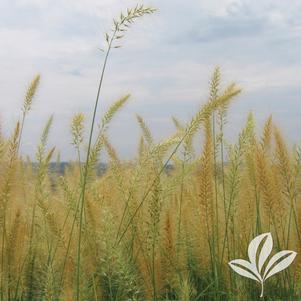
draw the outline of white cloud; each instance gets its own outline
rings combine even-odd
[[[222,17],[228,16],[231,11],[236,9],[236,7],[243,1],[239,0],[225,0],[221,1],[217,0],[206,0],[204,1],[199,1],[199,4],[202,10],[210,15]]]
[[[127,120],[130,131],[134,131],[135,122],[129,122],[127,117],[141,111],[153,122],[153,127],[164,134],[164,123],[168,132],[169,126],[167,121],[171,115],[178,115],[187,119],[198,105],[207,95],[207,86],[210,74],[215,64],[220,64],[227,80],[238,80],[246,92],[253,95],[277,89],[282,91],[295,90],[301,86],[301,65],[298,59],[301,48],[300,38],[301,34],[300,20],[301,3],[296,0],[289,1],[271,0],[256,1],[244,0],[212,0],[196,1],[168,0],[164,1],[150,0],[144,2],[160,9],[156,15],[148,16],[133,26],[123,42],[124,48],[113,52],[110,62],[103,92],[102,104],[106,107],[115,99],[123,93],[132,92],[133,96],[131,103],[120,118]],[[26,126],[25,132],[31,143],[24,148],[28,154],[32,152],[44,120],[52,113],[56,114],[53,141],[63,152],[63,158],[69,158],[71,153],[70,148],[64,149],[69,140],[68,125],[72,114],[80,110],[88,113],[95,96],[95,92],[102,55],[96,49],[101,46],[102,34],[110,28],[112,18],[122,9],[133,6],[137,1],[131,0],[60,0],[56,1],[44,0],[4,0],[0,5],[0,38],[2,42],[0,50],[0,110],[5,127],[9,132],[18,116],[26,84],[35,73],[42,72],[42,85],[31,115]],[[127,147],[128,141],[120,133],[116,122],[116,128],[112,132],[122,152],[128,155],[133,151]],[[240,116],[249,109],[248,105],[238,108]],[[293,132],[292,126],[287,127]]]

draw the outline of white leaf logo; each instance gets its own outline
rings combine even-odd
[[[249,278],[258,282],[261,284],[261,293],[260,297],[263,297],[264,287],[264,282],[269,278],[279,272],[287,268],[294,260],[297,254],[296,252],[288,250],[281,251],[276,254],[267,262],[273,248],[273,241],[271,233],[264,233],[254,238],[250,243],[248,249],[248,253],[249,261],[238,259],[230,261],[229,264],[234,271],[242,276]],[[265,268],[263,269],[264,264]]]

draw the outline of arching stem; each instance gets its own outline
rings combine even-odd
[[[261,293],[260,298],[263,298],[264,290],[264,283],[262,280],[261,285]]]

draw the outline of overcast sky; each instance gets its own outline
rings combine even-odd
[[[122,44],[124,48],[114,50],[110,59],[101,100],[101,112],[115,100],[129,91],[132,95],[130,101],[112,124],[110,131],[111,142],[125,159],[132,157],[136,149],[139,133],[135,117],[136,112],[144,117],[158,139],[173,132],[172,115],[184,120],[188,120],[205,100],[208,94],[208,82],[215,65],[221,66],[225,83],[235,80],[243,89],[243,93],[232,105],[227,126],[227,134],[230,140],[237,135],[238,129],[244,122],[249,111],[253,111],[260,127],[269,114],[273,114],[275,120],[291,143],[301,143],[301,0],[263,0],[259,1],[235,0],[150,0],[144,4],[158,8],[157,14],[146,17],[133,25]],[[0,0],[0,121],[4,132],[8,135],[19,116],[25,90],[35,73],[41,73],[41,85],[25,127],[22,149],[23,154],[33,155],[43,126],[50,115],[54,113],[54,125],[51,131],[50,145],[56,145],[61,152],[63,161],[74,158],[74,151],[70,143],[70,121],[74,112],[84,112],[89,120],[95,96],[103,54],[97,49],[103,46],[103,34],[111,28],[112,19],[123,9],[143,2],[127,0]]]

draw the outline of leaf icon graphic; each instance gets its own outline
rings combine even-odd
[[[269,262],[266,268],[266,270],[263,278],[265,280],[288,267],[293,261],[298,253],[292,251],[284,250],[285,251],[281,251],[273,256]],[[274,264],[278,262],[276,265]]]
[[[259,255],[258,264],[258,271],[260,274],[263,265],[267,259],[271,252],[273,247],[273,242],[272,238],[271,233],[264,233],[254,238],[250,243],[248,249],[248,256],[251,263],[256,267],[257,267],[257,265],[256,258],[259,247],[262,241],[265,240],[260,253]]]
[[[236,259],[229,262],[229,265],[234,271],[242,276],[249,278],[258,282],[261,284],[261,293],[260,297],[263,297],[264,285],[265,280],[288,267],[294,260],[297,254],[296,252],[288,250],[281,251],[275,254],[267,263],[267,261],[272,251],[273,247],[273,241],[271,233],[264,233],[254,238],[250,243],[248,247],[248,253],[249,261],[242,259]],[[262,270],[266,262],[267,264],[263,272]]]
[[[230,267],[236,272],[242,276],[252,279],[260,283],[262,282],[262,279],[256,268],[249,262],[245,260],[241,259],[237,259],[230,262],[229,263]]]

